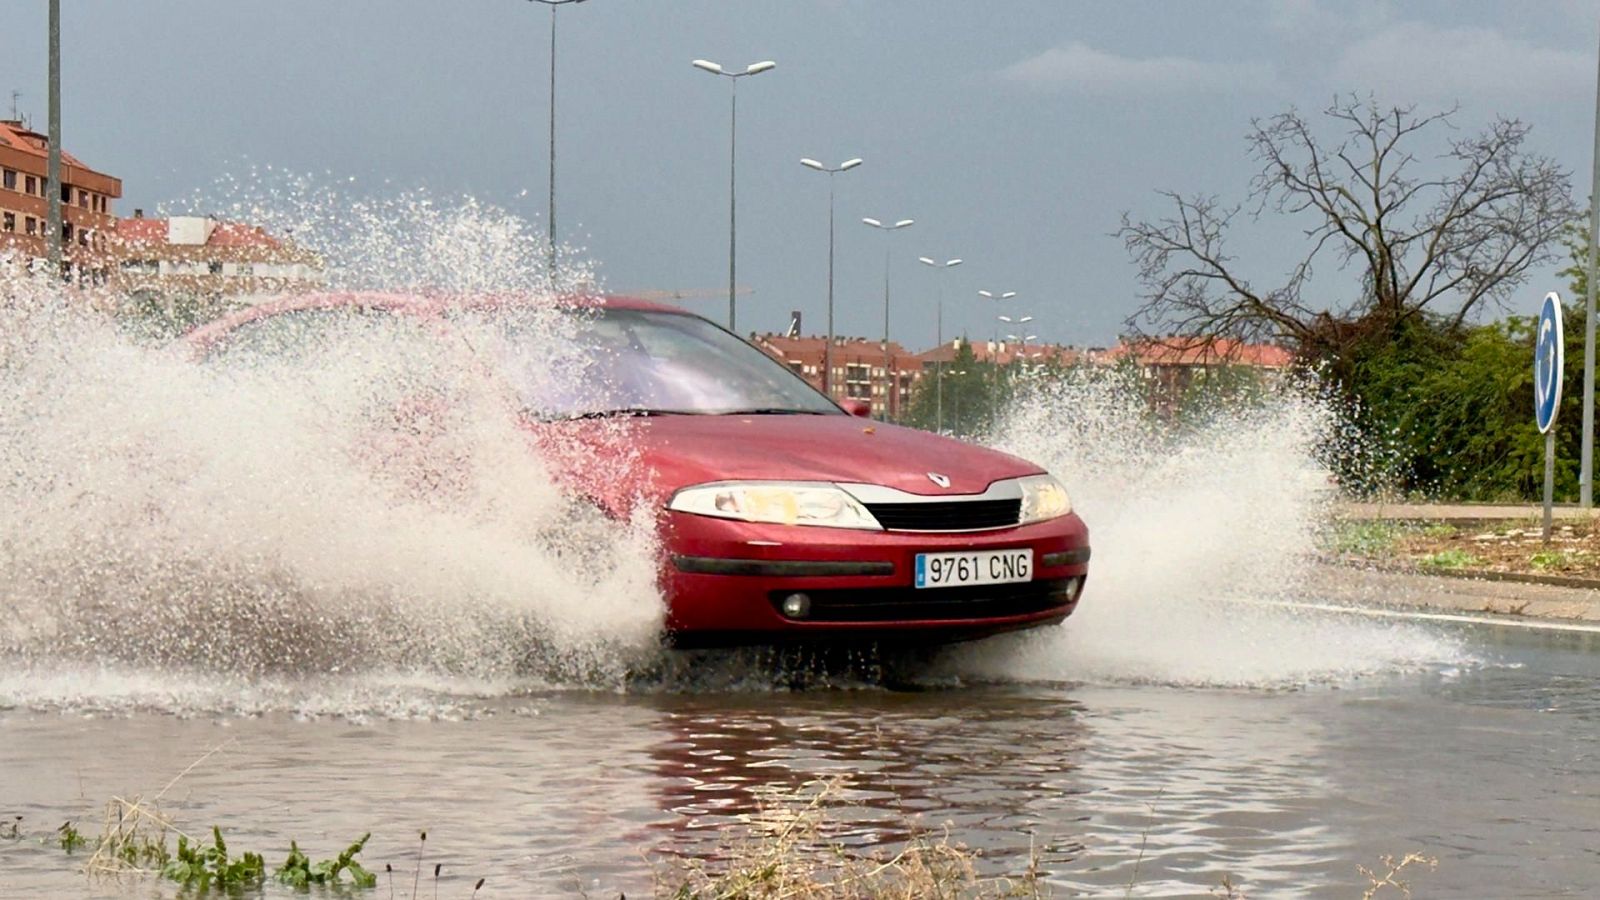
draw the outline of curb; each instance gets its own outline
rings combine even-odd
[[[1387,573],[1479,581],[1504,582],[1584,589],[1600,591],[1600,579],[1569,576],[1506,572],[1476,569],[1434,569],[1376,562],[1368,560],[1336,560],[1334,564],[1347,567]]]

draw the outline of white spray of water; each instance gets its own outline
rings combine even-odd
[[[1460,645],[1427,629],[1300,613],[1242,601],[1305,599],[1309,575],[1318,567],[1317,535],[1327,522],[1336,496],[1323,458],[1337,431],[1337,418],[1316,391],[1285,384],[1265,397],[1224,404],[1203,423],[1181,428],[1152,419],[1136,376],[1123,373],[1085,373],[1034,391],[997,430],[993,445],[1042,464],[1065,480],[1077,510],[1090,526],[1094,554],[1084,600],[1064,627],[991,642],[957,656],[964,670],[999,677],[1255,686],[1296,684],[1462,659]]]
[[[605,520],[564,494],[498,397],[437,344],[402,327],[367,337],[335,364],[227,370],[198,365],[179,349],[152,349],[127,339],[107,317],[72,306],[40,282],[0,284],[0,472],[0,593],[8,602],[0,626],[0,704],[436,714],[462,697],[557,684],[622,684],[626,672],[655,666],[662,607],[655,583],[657,544],[648,512],[629,524]],[[1268,402],[1232,406],[1207,426],[1176,432],[1146,415],[1139,386],[1101,377],[1056,383],[1023,402],[990,441],[1063,475],[1092,531],[1095,552],[1086,600],[1065,627],[980,643],[951,655],[960,674],[1012,679],[1105,679],[1187,684],[1285,685],[1461,657],[1459,647],[1424,630],[1301,616],[1228,601],[1290,597],[1303,590],[1331,493],[1319,459],[1334,429],[1327,405],[1304,392],[1284,391]],[[357,201],[312,180],[253,176],[224,191],[232,199],[195,206],[266,226],[322,253],[330,288],[456,294],[565,292],[594,281],[590,267],[568,259],[556,273],[545,271],[543,247],[521,220],[468,199],[443,203],[420,193]],[[423,455],[410,457],[382,422],[417,391],[450,398]],[[770,684],[765,654],[737,656],[734,685]],[[562,358],[562,325],[554,315],[543,326],[556,367]]]
[[[331,360],[229,368],[195,363],[182,348],[135,344],[110,319],[39,280],[0,283],[0,549],[1,649],[9,660],[0,677],[0,702],[49,703],[39,689],[53,683],[62,699],[74,697],[73,680],[44,670],[66,661],[88,667],[85,688],[97,682],[92,668],[110,664],[165,672],[162,689],[135,690],[124,699],[155,703],[223,679],[363,671],[404,684],[413,675],[466,679],[467,690],[532,674],[582,684],[617,683],[639,656],[654,653],[662,615],[652,521],[612,522],[563,492],[494,387],[450,354],[455,348],[397,319]],[[387,286],[449,292],[543,292],[551,283],[532,260],[539,243],[511,218],[470,205],[445,210],[411,198],[338,231],[329,273],[333,286],[378,286],[387,261],[399,274]],[[429,397],[430,438],[418,453],[394,418],[418,395]],[[560,359],[561,316],[549,315],[550,358]],[[307,226],[296,236],[312,243],[318,234]],[[448,491],[417,490],[444,479]]]

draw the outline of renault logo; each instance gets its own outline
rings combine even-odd
[[[948,489],[951,485],[951,481],[949,477],[939,473],[930,472],[926,473],[929,480],[939,487]]]

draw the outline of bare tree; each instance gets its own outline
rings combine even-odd
[[[1262,164],[1245,202],[1230,207],[1211,197],[1162,192],[1176,208],[1170,217],[1138,222],[1125,213],[1118,233],[1139,271],[1145,302],[1128,322],[1137,331],[1148,334],[1283,340],[1312,355],[1334,355],[1363,335],[1424,316],[1454,329],[1481,307],[1501,304],[1526,278],[1530,269],[1553,259],[1559,234],[1577,216],[1567,170],[1523,147],[1530,128],[1515,119],[1499,119],[1476,137],[1449,140],[1447,153],[1420,161],[1412,147],[1427,140],[1423,133],[1451,129],[1454,110],[1419,116],[1414,107],[1379,108],[1373,100],[1338,98],[1323,114],[1344,132],[1337,145],[1316,136],[1305,118],[1294,110],[1253,123],[1248,139],[1253,157]],[[1249,279],[1223,245],[1229,228],[1241,213],[1256,219],[1270,212],[1309,223],[1297,229],[1307,245],[1303,258],[1276,284],[1263,288]],[[1359,269],[1360,291],[1340,303],[1307,296],[1315,264],[1329,257],[1342,269]]]

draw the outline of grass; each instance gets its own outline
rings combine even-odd
[[[58,836],[57,841],[61,849],[70,855],[86,844],[86,840],[71,821],[66,821],[57,831]]]
[[[914,900],[918,898],[1041,898],[1049,895],[1039,876],[1037,853],[1032,855],[1026,872],[1014,878],[982,878],[977,873],[978,853],[952,840],[947,827],[932,832],[909,823],[909,837],[898,849],[858,851],[829,836],[828,804],[848,784],[842,777],[810,782],[793,791],[777,795],[747,820],[745,833],[729,841],[714,860],[678,860],[657,876],[656,896],[665,900]]]
[[[1539,572],[1554,572],[1567,571],[1582,567],[1592,559],[1593,554],[1580,550],[1550,550],[1534,553],[1529,559],[1529,566]]]
[[[1331,551],[1340,555],[1370,557],[1391,555],[1408,529],[1403,524],[1388,520],[1341,520],[1335,524],[1327,542]]]
[[[1380,858],[1381,866],[1370,869],[1364,866],[1358,866],[1358,871],[1369,880],[1369,884],[1362,896],[1362,900],[1372,900],[1385,892],[1385,888],[1394,888],[1400,895],[1408,900],[1412,895],[1409,882],[1397,878],[1406,868],[1416,865],[1424,866],[1431,871],[1437,868],[1438,862],[1436,858],[1426,856],[1417,852],[1410,852],[1397,861],[1392,855],[1386,855]]]
[[[1418,565],[1426,569],[1451,570],[1480,567],[1486,564],[1485,560],[1467,551],[1453,548],[1437,552],[1418,560]]]

